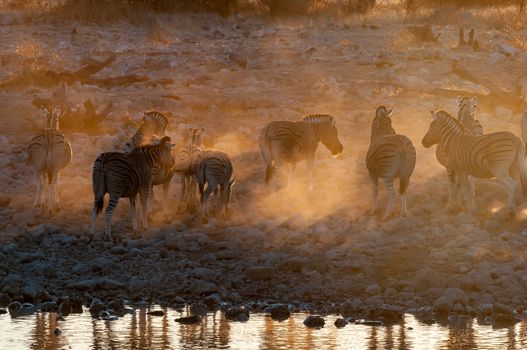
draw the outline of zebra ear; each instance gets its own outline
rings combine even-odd
[[[457,96],[456,101],[457,105],[460,106],[463,98],[463,96]]]
[[[391,117],[392,114],[394,110],[393,106],[391,109],[387,111],[387,116],[390,117]]]
[[[229,189],[231,189],[234,184],[235,184],[236,180],[234,177],[229,183],[228,186]]]
[[[52,114],[56,116],[56,117],[60,117],[62,114],[62,110],[60,106],[61,105],[58,105],[54,107],[52,111]]]
[[[41,115],[43,118],[47,118],[49,114],[49,112],[45,106],[43,104],[40,108]]]

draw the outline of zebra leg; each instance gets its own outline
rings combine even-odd
[[[387,191],[387,204],[384,216],[383,215],[383,220],[385,220],[390,217],[393,207],[393,203],[395,195],[394,179],[392,178],[385,178],[384,180],[386,189]]]
[[[471,200],[475,203],[475,183],[476,181],[474,177],[470,176],[468,179],[470,191]]]
[[[109,202],[107,207],[105,211],[105,236],[108,240],[112,242],[113,241],[111,233],[111,220],[113,213],[114,210],[117,206],[120,196],[118,196],[114,194],[113,196],[110,194]]]
[[[162,187],[163,191],[163,211],[165,218],[165,222],[168,223],[169,223],[168,204],[168,196],[170,184],[170,180],[165,183],[164,183]]]
[[[44,184],[46,180],[46,175],[44,171],[39,173],[35,171],[36,193],[35,198],[33,203],[33,207],[43,207],[44,197],[43,192]]]
[[[376,176],[370,175],[371,185],[372,185],[371,200],[371,208],[369,212],[370,215],[374,215],[377,209],[377,205],[378,185],[378,179]]]
[[[401,217],[407,217],[407,202],[406,193],[404,193],[400,195],[401,207]]]
[[[152,185],[148,185],[144,187],[140,193],[141,200],[141,204],[142,208],[141,207],[142,215],[142,223],[143,231],[149,230],[148,229],[148,219],[147,215],[148,211],[148,203],[150,191],[149,190],[151,186]]]
[[[178,213],[182,213],[184,210],[184,205],[186,208],[185,196],[186,198],[186,177],[184,176],[182,176],[181,181],[181,190],[179,203],[177,211]]]
[[[131,217],[133,232],[134,235],[136,235],[138,231],[137,214],[136,202],[137,200],[137,195],[134,195],[129,198],[129,200],[131,208]]]
[[[470,214],[475,214],[475,198],[473,198],[471,191],[468,175],[463,173],[459,173],[458,172],[457,177],[456,191],[460,191],[459,190],[460,187],[462,192],[462,196],[461,200],[463,201],[463,199],[466,201],[469,211]]]
[[[514,202],[516,185],[514,180],[505,172],[496,175],[497,180],[505,187],[508,193],[506,208],[507,206],[507,215],[509,219],[513,218],[515,214],[514,209]]]
[[[314,158],[309,158],[306,160],[307,176],[307,180],[308,190],[310,190],[310,192],[313,188],[313,174]]]
[[[57,199],[57,195],[58,189],[57,191],[58,179],[59,175],[57,171],[52,173],[51,182],[49,187],[48,206],[48,210],[51,215],[55,212]]]
[[[202,193],[201,197],[201,201],[202,213],[204,217],[208,217],[209,216],[208,203],[208,199],[210,195],[210,194],[214,192],[217,186],[218,185],[210,182],[209,181],[206,188]]]

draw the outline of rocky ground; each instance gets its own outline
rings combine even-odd
[[[116,52],[118,60],[97,74],[101,77],[129,74],[148,75],[149,81],[109,88],[75,82],[67,88],[68,104],[77,105],[90,98],[99,105],[113,101],[113,110],[104,125],[105,135],[89,135],[82,130],[65,130],[73,146],[74,160],[61,176],[62,211],[53,217],[31,206],[35,189],[31,170],[25,163],[25,146],[38,126],[38,109],[30,104],[35,97],[49,97],[55,89],[29,80],[29,84],[0,90],[1,157],[0,220],[0,304],[15,300],[39,303],[53,298],[75,298],[89,304],[93,298],[171,303],[202,301],[215,307],[222,302],[259,308],[278,302],[318,311],[360,316],[366,309],[378,310],[383,303],[398,311],[426,307],[446,315],[494,312],[520,318],[527,305],[527,238],[525,205],[519,206],[515,220],[506,221],[503,206],[505,191],[493,180],[480,180],[476,185],[477,215],[446,212],[447,180],[431,149],[424,149],[420,143],[429,123],[429,110],[441,108],[456,114],[455,99],[418,92],[430,87],[480,92],[486,89],[448,72],[452,60],[460,60],[467,68],[509,90],[517,79],[525,91],[526,33],[524,17],[504,24],[495,19],[506,12],[490,13],[458,12],[432,18],[434,31],[441,34],[438,43],[421,43],[405,28],[410,24],[422,24],[423,18],[401,20],[378,12],[362,18],[269,19],[239,16],[223,19],[210,15],[183,15],[157,18],[157,25],[134,26],[122,23],[102,27],[83,24],[29,23],[22,17],[3,15],[0,19],[1,80],[24,76],[41,68],[74,70],[93,59],[101,60]],[[211,219],[207,224],[189,215],[176,215],[179,187],[175,179],[171,192],[172,218],[165,224],[156,202],[151,228],[140,240],[132,240],[128,203],[121,202],[112,221],[117,243],[102,242],[98,234],[92,242],[88,234],[92,202],[91,166],[100,152],[119,149],[131,134],[122,124],[129,119],[137,121],[146,107],[163,111],[171,118],[168,133],[179,144],[188,125],[207,128],[206,146],[227,152],[233,158],[236,180],[231,217]],[[255,143],[260,128],[271,120],[296,120],[306,113],[329,113],[335,116],[345,151],[335,160],[321,145],[315,167],[315,190],[307,192],[302,164],[292,188],[271,195],[263,183],[264,169]],[[392,122],[398,132],[411,137],[419,156],[409,189],[409,217],[381,221],[380,216],[368,216],[370,188],[364,161],[369,141],[369,125],[378,104],[396,107]],[[477,115],[487,131],[509,130],[519,134],[521,113],[498,106],[496,110],[480,109]],[[480,52],[455,49],[459,25],[475,26],[481,46]],[[396,85],[413,86],[413,91]]]

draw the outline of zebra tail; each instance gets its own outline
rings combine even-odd
[[[97,215],[101,213],[104,205],[104,197],[106,184],[106,180],[104,172],[104,161],[99,159],[96,161],[100,161],[98,169],[94,169],[93,177],[93,181],[94,201]]]
[[[266,184],[269,184],[275,172],[274,161],[270,161],[272,162],[267,162],[266,169],[266,175],[265,180]]]
[[[400,184],[399,188],[399,192],[402,196],[407,191],[409,184],[411,175],[414,169],[415,165],[415,150],[411,142],[407,139],[403,139],[402,142],[404,142],[401,154],[401,164],[399,176]]]

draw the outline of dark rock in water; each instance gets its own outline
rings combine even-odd
[[[509,314],[514,315],[518,315],[516,311],[516,310],[505,305],[498,303],[496,303],[492,305],[492,312],[494,313]]]
[[[306,327],[313,328],[320,328],[324,327],[325,321],[321,316],[315,316],[311,315],[313,316],[308,316],[303,322]]]
[[[218,310],[219,306],[221,303],[221,299],[219,295],[217,294],[212,294],[203,299],[203,302],[206,306],[209,311],[214,311]]]
[[[109,321],[113,321],[118,319],[118,317],[109,310],[104,310],[100,312],[99,317],[102,320]]]
[[[337,328],[341,328],[345,327],[348,323],[344,318],[338,318],[334,323],[334,324]]]
[[[80,314],[84,313],[83,312],[83,302],[81,298],[72,298],[68,301],[71,307],[71,313]]]
[[[147,312],[148,315],[155,316],[164,316],[165,312],[161,310],[153,310],[155,311],[151,311]]]
[[[62,331],[58,328],[55,328],[54,332],[53,332],[55,336],[57,336],[61,335]]]
[[[51,301],[49,302],[45,302],[39,305],[38,308],[43,312],[55,312],[57,311],[59,306],[55,302]]]
[[[493,327],[494,328],[507,328],[513,326],[518,323],[522,321],[522,318],[516,316],[511,314],[501,313],[493,313],[490,320]]]
[[[101,312],[107,310],[107,306],[101,302],[99,301],[94,301],[90,307],[89,310],[90,313],[93,318],[97,318],[99,317]]]
[[[382,304],[382,305],[372,310],[368,316],[369,319],[379,320],[383,321],[384,324],[397,323],[402,320],[404,313],[404,309],[393,305]]]
[[[10,314],[10,316],[14,318],[20,316],[30,315],[34,313],[36,309],[34,305],[30,303],[25,303],[21,304],[20,302],[16,301],[11,303],[8,306],[8,310]]]
[[[208,310],[205,304],[201,303],[195,303],[190,306],[190,311],[192,315],[204,316],[206,315]]]
[[[8,312],[4,309],[0,309],[0,315],[6,314]]]
[[[469,316],[463,315],[459,315],[453,314],[455,315],[449,315],[447,319],[448,319],[449,324],[457,328],[468,328],[472,322],[472,318]]]
[[[433,306],[433,311],[437,313],[444,314],[448,313],[452,309],[453,305],[452,301],[443,296],[438,298],[435,302]]]
[[[58,309],[58,313],[63,316],[67,316],[72,313],[72,307],[69,301],[64,301],[59,305]]]
[[[189,325],[197,324],[201,323],[202,318],[198,315],[194,315],[192,316],[184,317],[176,319],[174,321],[182,324]]]
[[[110,309],[116,313],[122,311],[124,308],[124,303],[123,305],[122,301],[119,301],[111,300],[107,305],[108,309]]]
[[[270,267],[251,267],[253,268],[248,268],[246,271],[246,275],[248,279],[256,281],[269,280],[273,278],[274,274],[274,269]]]
[[[49,302],[53,301],[53,297],[47,291],[43,289],[41,289],[37,294],[34,299],[35,303],[42,303]]]
[[[230,307],[225,313],[225,317],[227,320],[243,322],[247,321],[249,318],[249,312],[247,309],[239,307]]]
[[[291,313],[286,305],[275,305],[265,309],[271,314],[271,318],[274,320],[281,321],[286,320],[290,317]]]

